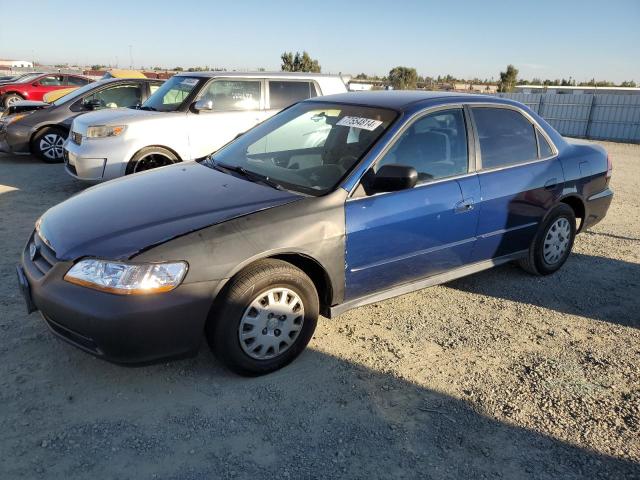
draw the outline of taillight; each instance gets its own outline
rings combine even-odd
[[[612,174],[612,170],[613,168],[611,158],[609,154],[607,154],[607,169],[606,178],[609,179],[611,178]]]

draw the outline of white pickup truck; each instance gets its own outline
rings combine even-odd
[[[81,115],[73,121],[69,136],[64,145],[66,171],[75,178],[90,181],[103,181],[173,163],[200,158],[210,154],[240,134],[293,103],[317,96],[347,92],[347,88],[340,76],[302,73],[283,73],[198,72],[177,74],[160,86],[140,107],[101,110]]]

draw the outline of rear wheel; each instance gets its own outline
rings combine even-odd
[[[207,340],[215,355],[232,370],[243,375],[260,375],[274,371],[290,363],[305,349],[315,330],[319,313],[319,299],[313,283],[305,273],[291,264],[278,260],[265,260],[252,265],[231,279],[223,294],[217,300],[206,330]]]
[[[127,175],[168,165],[179,162],[180,160],[173,152],[163,147],[145,147],[135,154],[134,156],[128,164],[126,170]]]
[[[3,104],[5,108],[8,108],[15,103],[19,101],[24,100],[22,96],[18,94],[14,93],[10,93],[6,95],[5,96],[3,100]]]
[[[55,127],[46,127],[38,132],[33,138],[31,144],[31,149],[34,154],[47,163],[60,163],[63,159],[63,145],[68,133],[63,129]]]
[[[564,203],[553,208],[541,226],[529,249],[527,257],[519,261],[521,268],[535,275],[547,275],[558,271],[566,261],[572,249],[576,233],[576,219],[573,209]]]

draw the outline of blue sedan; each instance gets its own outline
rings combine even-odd
[[[38,309],[53,333],[91,354],[116,362],[133,363],[196,353],[203,337],[226,366],[242,374],[263,374],[283,367],[303,351],[313,334],[319,314],[332,317],[352,308],[455,279],[514,260],[536,276],[555,273],[569,257],[576,234],[603,219],[613,197],[609,184],[612,168],[607,154],[600,146],[568,143],[546,122],[521,103],[491,97],[456,94],[389,91],[328,96],[297,103],[249,131],[210,156],[196,162],[173,165],[94,187],[50,209],[39,219],[24,251],[17,275],[30,312]]]

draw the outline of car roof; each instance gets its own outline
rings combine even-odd
[[[63,75],[78,77],[89,78],[81,73],[72,73],[52,72],[42,72],[37,75],[41,77],[47,76],[54,75],[65,76]]]
[[[102,78],[94,81],[92,84],[98,86],[104,85],[112,83],[125,82],[143,82],[147,81],[164,82],[164,79],[147,78],[149,77],[142,78],[134,77],[130,78],[122,77],[124,78],[116,77],[111,78]]]
[[[340,103],[391,109],[399,111],[404,111],[421,104],[425,105],[433,103],[480,102],[507,104],[514,104],[515,102],[488,95],[482,95],[452,92],[430,91],[405,91],[381,90],[379,91],[353,92],[316,97],[306,100],[308,102]]]
[[[325,77],[336,78],[340,78],[340,75],[315,73],[295,72],[284,72],[280,71],[276,72],[269,72],[265,71],[261,72],[244,72],[212,71],[205,72],[181,72],[176,74],[176,76],[205,77],[203,78],[226,77],[259,78],[286,78],[297,79]]]

